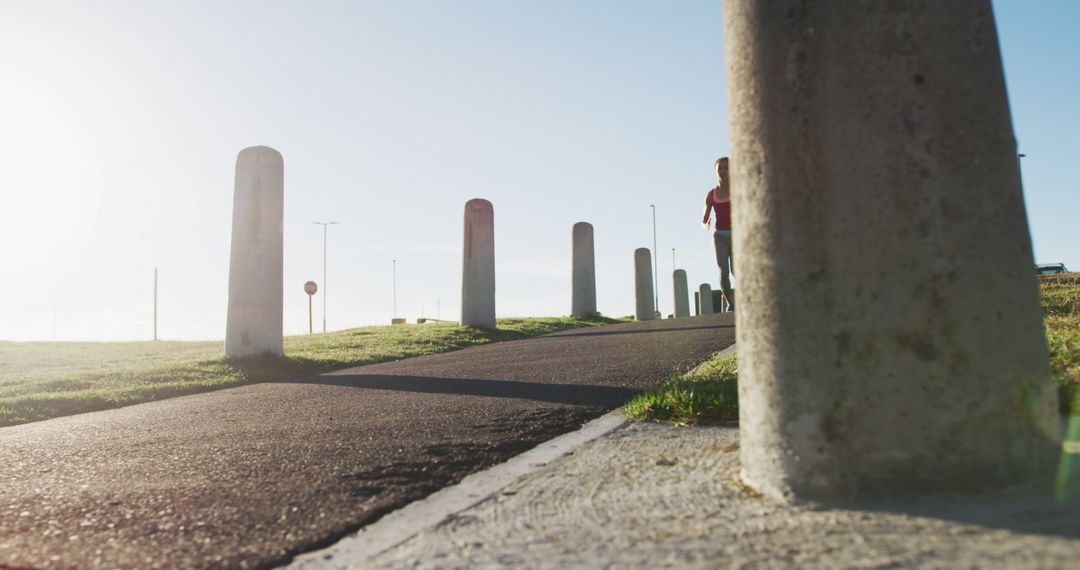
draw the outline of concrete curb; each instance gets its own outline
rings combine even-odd
[[[717,353],[716,358],[723,358],[737,354],[736,344],[734,342],[733,344],[721,351],[722,352]]]
[[[620,408],[585,424],[581,429],[555,438],[492,468],[470,475],[456,485],[441,490],[424,499],[417,501],[387,515],[371,525],[327,548],[302,554],[282,568],[308,570],[312,569],[364,567],[369,559],[405,542],[424,531],[437,526],[452,518],[457,514],[486,500],[516,480],[568,452],[580,445],[622,428],[628,425]]]

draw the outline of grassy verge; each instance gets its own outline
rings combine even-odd
[[[669,379],[660,390],[638,396],[625,407],[626,416],[633,421],[657,421],[686,425],[734,420],[738,419],[737,382],[737,364],[735,356],[722,359],[714,359],[687,373]],[[1051,370],[1059,389],[1059,400],[1062,414],[1080,414],[1080,272],[1040,277],[1040,289],[1050,355]]]
[[[634,421],[650,420],[668,422],[680,425],[692,425],[702,423],[714,423],[738,420],[737,364],[735,355],[723,358],[715,358],[688,372],[669,379],[660,390],[645,393],[634,398],[625,408],[626,417]]]
[[[1059,400],[1063,414],[1074,413],[1080,414],[1080,273],[1075,272],[1066,274],[1042,277],[1040,282],[1042,305],[1044,313],[1050,356],[1051,369],[1059,388]]]
[[[541,318],[499,319],[497,330],[485,330],[448,323],[421,325],[366,327],[330,333],[291,337],[284,340],[285,359],[228,360],[223,355],[222,342],[128,342],[124,343],[0,342],[0,426],[7,426],[61,416],[116,407],[255,382],[284,380],[307,374],[442,352],[499,341],[514,340],[574,328],[622,322],[602,317],[587,320],[567,318]]]

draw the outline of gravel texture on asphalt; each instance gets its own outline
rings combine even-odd
[[[580,329],[532,339],[481,346],[455,352],[345,370],[293,382],[260,384],[0,429],[0,568],[163,568],[268,567],[287,562],[297,553],[330,544],[390,511],[580,425],[620,405],[641,390],[658,387],[666,377],[696,365],[735,341],[732,315],[717,315]]]
[[[738,483],[738,431],[736,427],[684,428],[639,423],[587,443],[503,489],[500,493],[370,560],[349,563],[348,567],[393,569],[560,568],[936,568],[1075,568],[1080,566],[1080,505],[1058,505],[1046,494],[1023,490],[977,495],[954,495],[852,504],[782,504],[762,499]],[[327,559],[325,568],[341,567],[337,560]]]

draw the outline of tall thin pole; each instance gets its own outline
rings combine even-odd
[[[393,318],[397,318],[396,305],[396,259],[392,260],[393,264]]]
[[[658,275],[658,256],[656,234],[656,209],[654,204],[649,204],[652,209],[653,229],[653,252],[655,252],[653,256],[654,266],[654,306],[656,314],[661,314],[659,306],[659,297],[658,292],[659,288]]]
[[[154,267],[154,283],[153,300],[154,304],[153,309],[153,340],[158,341],[157,327],[158,315],[158,268]]]
[[[672,257],[673,263],[672,268],[673,272],[677,266],[676,265],[675,252],[675,248],[672,248]]]
[[[313,334],[312,304],[313,304],[312,298],[314,296],[309,294],[309,334]]]
[[[324,252],[323,267],[323,295],[324,293],[323,302],[323,333],[327,333],[326,313],[327,315],[327,244],[327,231],[328,225],[323,225],[324,235]]]
[[[327,309],[327,289],[328,291],[327,282],[327,226],[340,223],[336,221],[324,222],[314,222],[314,224],[323,226],[324,233],[323,264],[323,281],[322,285],[323,297],[323,333],[327,332],[327,321],[326,317]]]

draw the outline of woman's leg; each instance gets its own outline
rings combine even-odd
[[[731,236],[723,235],[717,230],[714,234],[714,244],[717,261],[721,275],[721,289],[730,306],[734,306],[734,301],[730,281],[731,269],[733,266],[733,255]]]

